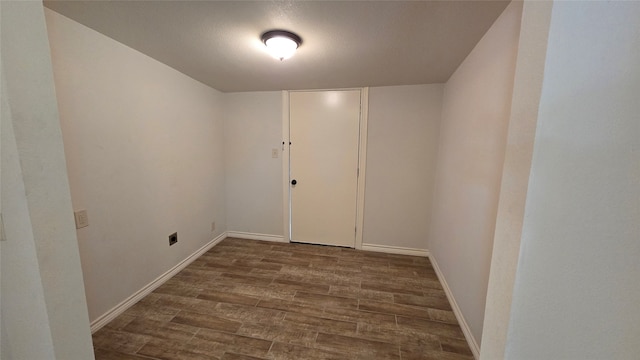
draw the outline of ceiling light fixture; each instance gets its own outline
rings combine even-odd
[[[288,31],[282,30],[271,30],[262,34],[261,39],[270,54],[281,61],[290,57],[294,54],[296,50],[301,44],[302,40],[298,35]]]

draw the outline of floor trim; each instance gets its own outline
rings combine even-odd
[[[463,315],[446,281],[444,276],[439,267],[435,258],[431,255],[429,255],[429,258],[440,282],[441,283],[455,315],[471,350],[475,359],[479,359],[480,355],[480,348],[477,343],[471,332],[470,328]]]
[[[104,326],[121,314],[151,292],[160,286],[195,260],[207,251],[227,237],[227,233],[223,232],[192,254],[186,258],[169,270],[139,290],[104,314],[92,321],[90,326],[92,334],[99,330]]]
[[[227,234],[228,237],[246,239],[253,240],[257,240],[277,242],[289,242],[285,240],[284,236],[278,235],[264,234],[244,232],[234,231],[228,231]]]
[[[362,243],[362,250],[367,251],[381,252],[388,253],[406,255],[426,257],[430,256],[429,255],[429,251],[425,249],[421,249],[401,247],[384,245],[372,244]]]

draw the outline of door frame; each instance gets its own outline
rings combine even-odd
[[[368,101],[369,87],[363,87],[361,88],[329,89],[305,90],[286,90],[282,91],[282,152],[283,208],[283,235],[285,242],[291,242],[291,221],[290,172],[290,118],[289,95],[292,92],[344,91],[353,90],[360,90],[360,108],[358,156],[358,167],[359,171],[357,185],[356,206],[356,214],[355,249],[362,249],[363,237],[364,209],[364,204],[366,169],[367,133],[368,113]]]

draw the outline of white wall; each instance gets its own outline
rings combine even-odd
[[[78,235],[90,318],[94,320],[190,255],[226,229],[223,121],[221,110],[222,94],[140,53],[54,12],[46,10],[70,186],[74,209],[87,209],[90,226],[78,230]],[[178,244],[168,247],[168,235],[178,231]],[[211,232],[211,221],[216,221],[216,232]]]
[[[367,169],[365,202],[364,243],[426,250],[437,145],[437,137],[442,97],[442,86],[437,84],[371,88],[369,98],[369,119]],[[253,234],[283,236],[282,173],[281,145],[282,137],[282,92],[224,93],[225,140],[227,205],[228,230]],[[279,149],[279,158],[275,159],[270,156],[273,148]]]
[[[55,358],[49,320],[47,315],[42,278],[40,274],[35,240],[26,197],[26,193],[13,126],[14,119],[9,108],[3,61],[2,82],[1,146],[2,190],[0,195],[3,209],[3,230],[8,240],[0,242],[0,259],[2,302],[0,306],[2,314],[2,358],[34,358]],[[6,39],[6,32],[3,32],[2,42]],[[3,15],[10,11],[3,7]]]
[[[242,232],[254,234],[283,236],[282,153],[282,92],[270,92],[224,93],[224,141],[226,161],[226,182],[227,226],[230,231]],[[272,158],[272,149],[278,149],[278,158]]]
[[[473,338],[472,342],[479,344],[481,340],[492,247],[510,108],[520,25],[522,3],[513,2],[505,10],[445,85],[439,146],[432,224],[429,239],[429,250],[440,269],[460,309]]]
[[[440,123],[443,88],[441,84],[370,88],[369,99],[368,138],[363,239],[363,243],[426,250],[435,175],[438,132]]]
[[[521,247],[513,299],[506,354],[508,359],[637,359],[640,352],[640,260],[640,103],[637,98],[640,93],[640,26],[640,2],[554,2],[530,179],[525,213]]]
[[[1,199],[6,239],[0,243],[2,274],[0,287],[2,291],[2,356],[11,359],[93,359],[93,355],[77,240],[73,223],[72,209],[56,101],[45,19],[41,2],[32,1],[0,2],[2,99],[1,106],[2,178]]]
[[[523,3],[523,9],[515,77],[504,164],[502,176],[494,239],[482,337],[481,360],[503,359],[506,344],[512,297],[518,258],[532,157],[545,61],[552,2],[542,1],[528,1]]]

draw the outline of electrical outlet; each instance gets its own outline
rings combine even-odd
[[[170,246],[173,245],[178,242],[178,238],[177,231],[169,236],[169,244]]]
[[[272,158],[278,158],[279,156],[279,150],[277,148],[273,148],[272,151]]]
[[[215,221],[211,223],[211,232],[214,232],[216,228],[216,226]]]
[[[74,213],[75,222],[76,226],[76,229],[87,227],[89,224],[87,212],[86,210],[79,210],[75,212]]]

